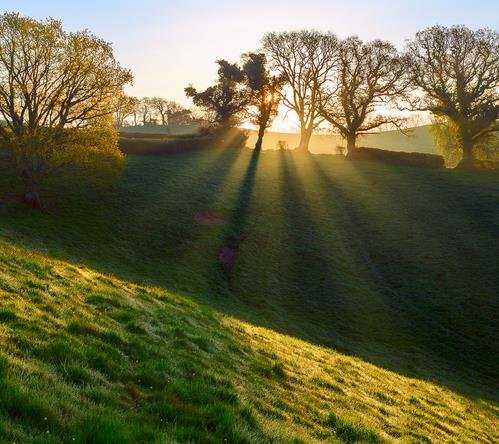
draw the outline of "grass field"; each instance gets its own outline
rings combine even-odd
[[[432,154],[438,154],[428,125],[413,128],[405,134],[397,130],[387,131],[360,136],[357,143],[360,146],[398,151],[411,152],[418,152]],[[338,145],[345,147],[347,143],[338,135],[318,134],[314,134],[311,139],[309,148],[312,153],[319,154],[336,154],[336,149]],[[292,133],[268,132],[264,138],[263,149],[276,149],[277,145],[280,140],[287,142],[290,148],[295,148],[299,143],[299,134]],[[256,132],[251,130],[248,142],[248,146],[253,147],[256,142]]]
[[[0,177],[0,333],[0,438],[6,441],[27,442],[249,442],[378,441],[431,442],[496,442],[498,409],[497,332],[499,281],[498,277],[499,177],[493,173],[477,174],[351,162],[331,156],[304,156],[268,151],[257,156],[249,150],[219,149],[169,157],[128,157],[124,175],[113,189],[74,186],[81,178],[57,178],[45,193],[46,213],[30,212],[12,200],[17,183],[5,170]],[[234,270],[228,275],[219,264],[219,250],[228,244],[238,252]]]
[[[427,125],[413,128],[405,134],[397,130],[387,131],[361,136],[358,141],[359,146],[408,152],[418,152],[432,154],[438,154],[430,131],[431,126]],[[147,127],[138,126],[134,127],[125,127],[121,131],[123,137],[148,138],[155,141],[159,138],[166,139],[176,136],[183,136],[197,131],[197,126],[175,127],[171,128],[160,126]],[[345,146],[345,142],[339,135],[314,134],[311,139],[310,146],[310,151],[316,154],[336,154],[337,145]],[[279,141],[285,141],[291,149],[299,145],[299,133],[290,133],[274,132],[268,131],[265,136],[262,149],[276,149]],[[257,138],[257,131],[248,130],[247,146],[253,148]]]

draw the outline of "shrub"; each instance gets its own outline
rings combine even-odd
[[[353,152],[348,154],[348,158],[354,160],[364,160],[381,162],[389,164],[402,165],[408,165],[436,169],[444,168],[444,160],[442,156],[415,152],[410,153],[363,147],[358,149]]]

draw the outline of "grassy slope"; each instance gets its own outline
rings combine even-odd
[[[361,136],[358,141],[359,146],[408,152],[419,152],[432,154],[436,154],[434,142],[430,132],[430,125],[426,125],[413,128],[407,135],[396,130],[388,131]],[[136,127],[126,127],[121,130],[122,136],[126,137],[131,134],[135,136],[138,134],[143,134],[154,140],[159,137],[166,138],[173,135],[185,135],[195,131],[195,126],[172,128],[168,129],[162,126],[152,127],[146,127],[138,126]],[[335,153],[338,145],[345,146],[345,142],[338,135],[324,135],[316,134],[311,137],[310,149],[313,153],[320,154],[328,154]],[[278,142],[282,140],[287,142],[290,148],[296,147],[299,142],[299,134],[293,133],[267,132],[264,139],[263,149],[276,149]],[[247,146],[252,147],[255,145],[257,137],[256,131],[249,130],[249,134]]]
[[[273,439],[369,439],[497,441],[493,430],[497,412],[496,330],[497,326],[497,235],[499,182],[497,176],[391,167],[319,156],[308,159],[281,153],[263,153],[258,160],[247,151],[217,150],[191,155],[162,158],[130,157],[124,177],[113,192],[95,190],[79,193],[53,184],[51,214],[30,213],[10,202],[0,208],[0,354],[0,436],[7,440],[76,441],[118,442],[128,440],[266,441]],[[217,251],[231,235],[241,238],[239,258],[230,287],[217,263]],[[226,223],[218,225],[199,225],[193,216],[205,210],[215,211]],[[16,185],[3,173],[0,188],[11,191]]]

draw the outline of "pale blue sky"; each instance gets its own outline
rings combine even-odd
[[[215,75],[215,60],[220,58],[237,59],[242,52],[256,49],[264,32],[274,30],[313,28],[332,31],[341,37],[355,34],[364,39],[383,38],[391,41],[400,47],[419,29],[434,24],[464,24],[473,28],[484,27],[499,29],[499,0],[401,0],[395,1],[341,0],[245,0],[144,0],[140,1],[94,0],[79,1],[65,0],[0,0],[0,11],[17,11],[35,18],[52,17],[62,19],[68,30],[87,28],[96,34],[113,43],[117,57],[123,65],[131,68],[135,76],[134,86],[129,91],[136,95],[161,95],[187,103],[182,90],[189,83],[202,87],[208,85]]]

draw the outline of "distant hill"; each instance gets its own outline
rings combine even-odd
[[[417,152],[435,154],[436,150],[430,131],[430,125],[412,128],[408,136],[397,130],[375,133],[363,136],[359,140],[359,146],[408,152]],[[159,126],[133,126],[121,128],[120,131],[125,138],[127,134],[146,134],[155,138],[160,136],[165,137],[192,134],[199,130],[199,124],[177,127]],[[312,136],[310,147],[313,153],[328,154],[335,153],[338,145],[345,145],[343,139],[337,135],[316,134]],[[278,141],[286,141],[291,149],[299,144],[299,133],[267,132],[264,139],[263,149],[276,149]],[[250,148],[256,144],[257,133],[253,130],[249,130],[249,136],[247,144]]]
[[[426,125],[411,129],[410,135],[405,135],[398,130],[375,133],[360,137],[358,145],[361,146],[398,151],[411,152],[417,152],[435,154],[436,150],[430,131],[431,125]],[[315,153],[319,153],[330,154],[335,152],[338,145],[345,146],[345,143],[339,135],[321,135],[317,134],[312,136],[310,147],[311,151]],[[299,134],[294,133],[268,132],[265,137],[263,145],[264,149],[276,149],[278,141],[286,141],[291,149],[299,144]],[[252,146],[256,143],[256,131],[252,131],[248,140],[248,146]]]

